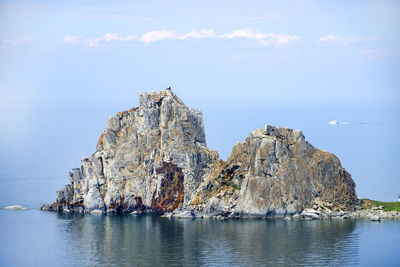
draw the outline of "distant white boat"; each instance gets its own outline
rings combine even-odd
[[[348,125],[352,123],[347,122],[340,122],[337,120],[334,120],[327,122],[331,125]]]

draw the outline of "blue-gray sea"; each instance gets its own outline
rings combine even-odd
[[[34,208],[23,211],[15,210],[0,210],[0,266],[400,266],[400,220],[384,220],[380,223],[366,220],[329,220],[307,221],[299,220],[287,221],[279,219],[233,219],[229,220],[164,218],[151,215],[116,215],[68,214],[39,211]]]

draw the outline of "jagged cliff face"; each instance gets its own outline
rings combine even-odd
[[[288,128],[273,127],[268,125],[262,130],[256,130],[252,132],[245,142],[235,145],[227,162],[220,165],[216,172],[201,184],[198,191],[198,195],[193,204],[198,210],[209,214],[225,211],[248,215],[264,215],[268,216],[292,214],[310,207],[333,210],[352,210],[357,202],[354,183],[350,174],[343,169],[337,157],[330,153],[315,148],[306,141],[303,134],[300,130],[294,131]]]
[[[69,176],[71,183],[57,193],[57,201],[49,208],[59,210],[81,210],[90,211],[96,209],[109,212],[129,212],[137,210],[164,213],[176,210],[189,210],[203,214],[235,214],[265,216],[271,215],[292,214],[316,205],[341,210],[352,210],[357,202],[355,191],[355,185],[350,176],[342,167],[339,161],[333,154],[319,150],[307,143],[301,131],[269,126],[252,132],[245,142],[235,145],[227,162],[220,161],[216,152],[206,147],[205,135],[201,112],[187,107],[172,91],[166,90],[159,93],[152,92],[148,94],[143,92],[139,93],[139,107],[120,113],[113,117],[108,118],[106,129],[99,139],[96,152],[90,157],[82,159],[80,168],[73,169]]]
[[[82,159],[80,168],[74,169],[69,176],[71,183],[58,193],[57,204],[66,208],[77,208],[81,207],[87,210],[99,209],[106,211],[128,212],[134,210],[150,210],[161,213],[171,211],[185,206],[200,182],[206,166],[218,158],[218,154],[206,147],[206,143],[202,115],[200,111],[186,107],[182,101],[169,89],[158,93],[153,92],[148,94],[141,92],[139,96],[139,107],[120,113],[113,117],[109,117],[107,121],[107,127],[98,142],[96,151],[91,157]]]

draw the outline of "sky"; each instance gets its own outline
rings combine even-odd
[[[400,124],[400,1],[127,1],[0,1],[0,205],[15,204],[37,205],[55,200],[55,192],[68,182],[67,174],[70,169],[79,166],[80,159],[93,153],[99,136],[105,128],[107,117],[138,105],[138,91],[160,91],[170,86],[188,106],[200,109],[203,113],[208,146],[218,151],[222,159],[227,159],[234,144],[245,140],[251,131],[269,124],[303,130],[307,140],[316,147],[336,154],[355,181],[358,196],[394,202],[400,192],[399,136]],[[333,125],[328,124],[332,119],[350,123]]]

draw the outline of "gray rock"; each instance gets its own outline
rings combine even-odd
[[[199,110],[187,107],[170,89],[162,92],[139,93],[139,106],[107,118],[107,126],[98,141],[94,154],[81,160],[81,166],[72,170],[68,176],[70,183],[58,192],[56,203],[48,206],[43,206],[41,210],[63,210],[85,212],[96,210],[121,213],[142,212],[169,213],[173,216],[195,217],[197,213],[202,216],[231,217],[283,217],[292,215],[310,218],[320,217],[325,212],[330,213],[334,210],[353,210],[357,202],[354,183],[350,174],[343,169],[337,157],[332,154],[315,148],[306,141],[302,131],[267,125],[263,129],[252,131],[245,142],[236,144],[227,162],[220,160],[216,152],[207,147],[202,115]],[[304,213],[305,208],[316,207],[315,212]]]
[[[101,210],[96,209],[94,210],[93,210],[89,213],[94,214],[101,214],[104,212]]]
[[[2,209],[6,210],[26,210],[26,208],[20,205],[10,205],[12,206],[7,206]]]
[[[304,209],[300,215],[301,216],[304,218],[309,219],[320,219],[321,217],[320,212],[319,214],[316,210],[312,209],[305,209],[305,211]]]
[[[330,153],[315,148],[306,141],[303,133],[299,130],[294,130],[284,127],[277,127],[266,125],[264,129],[252,131],[245,142],[236,144],[233,148],[231,154],[226,163],[215,165],[212,175],[206,176],[199,188],[197,193],[200,197],[192,204],[200,211],[209,212],[210,206],[215,213],[217,205],[210,205],[213,198],[221,199],[225,205],[221,206],[221,212],[225,211],[242,214],[246,216],[284,217],[288,214],[294,214],[315,206],[318,210],[318,214],[314,213],[303,216],[311,218],[321,217],[320,213],[330,213],[334,210],[353,210],[358,202],[355,190],[355,186],[350,174],[343,169],[337,157]]]
[[[212,197],[207,203],[204,208],[204,212],[209,214],[218,213],[222,210],[226,210],[226,206],[224,203],[224,201],[215,197]]]
[[[168,212],[168,213],[161,215],[161,217],[166,218],[172,218],[174,214],[172,213],[174,212]]]
[[[39,210],[48,211],[52,211],[52,205],[48,204],[46,204],[42,205],[39,209]]]
[[[141,213],[141,212],[136,210],[136,211],[131,212],[130,214],[133,215],[140,215]]]
[[[298,213],[295,214],[291,217],[294,219],[299,219],[300,218],[300,214]]]
[[[374,216],[370,217],[371,222],[372,221],[376,221],[380,222],[381,221],[381,217],[377,216]]]
[[[181,211],[177,212],[172,215],[173,217],[182,218],[195,218],[195,213],[194,215],[193,211],[189,211],[185,210],[187,211]]]
[[[148,94],[144,92],[139,92],[139,107],[119,113],[107,119],[107,127],[98,142],[96,152],[90,157],[82,159],[80,168],[73,169],[69,174],[70,183],[57,193],[57,203],[61,209],[69,209],[90,211],[97,209],[108,212],[115,212],[150,211],[158,213],[170,212],[178,208],[184,208],[193,197],[208,165],[218,160],[218,154],[206,147],[205,135],[201,112],[195,109],[188,108],[172,91],[163,91],[158,93],[154,92]]]

